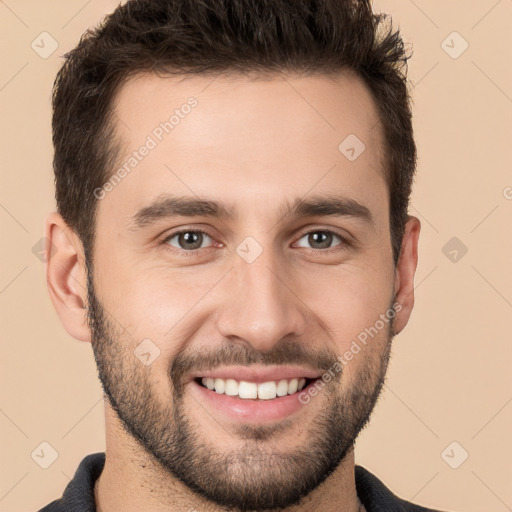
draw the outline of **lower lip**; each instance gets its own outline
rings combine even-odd
[[[218,393],[203,386],[194,381],[190,383],[192,393],[203,403],[206,403],[215,413],[220,412],[230,419],[251,423],[262,423],[274,421],[281,421],[300,410],[306,405],[299,401],[299,397],[302,393],[306,392],[313,382],[304,388],[299,392],[270,400],[252,399],[241,399],[241,398]]]

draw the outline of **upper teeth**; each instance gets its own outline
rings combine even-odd
[[[303,389],[306,382],[306,378],[294,378],[289,380],[285,379],[277,381],[272,381],[261,383],[256,383],[244,381],[237,381],[233,379],[226,379],[206,377],[202,379],[202,384],[209,389],[221,394],[225,394],[231,396],[237,396],[243,399],[272,399],[294,393]]]

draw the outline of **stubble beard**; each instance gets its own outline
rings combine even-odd
[[[269,425],[239,425],[234,427],[233,433],[236,450],[218,446],[208,440],[208,432],[204,432],[191,422],[187,414],[186,387],[177,368],[193,367],[194,358],[178,355],[182,360],[169,363],[169,386],[172,399],[163,403],[151,383],[151,371],[136,358],[133,351],[137,344],[107,318],[107,313],[95,294],[91,272],[88,267],[88,288],[89,320],[93,351],[104,393],[127,433],[136,440],[144,451],[155,459],[164,471],[187,486],[191,491],[221,507],[243,512],[281,510],[296,504],[321,484],[333,473],[352,447],[361,430],[367,425],[384,383],[392,339],[392,321],[389,326],[384,354],[367,360],[366,371],[360,371],[349,389],[342,389],[339,382],[343,373],[333,382],[323,388],[325,407],[319,411],[313,401],[304,407],[315,408],[315,415],[312,420],[305,419],[307,443],[287,452],[268,449],[281,436],[285,437],[292,421],[286,419],[281,423]],[[264,360],[263,355],[256,353],[247,353],[247,349],[237,345],[231,347],[229,359],[247,363]],[[296,362],[297,356],[291,344],[284,344],[275,363]],[[369,355],[373,347],[368,346],[364,348]],[[214,419],[210,417],[213,428],[217,428]],[[324,363],[330,358],[330,354],[324,357]],[[241,438],[244,442],[240,449]]]

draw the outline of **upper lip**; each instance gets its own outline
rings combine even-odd
[[[233,379],[237,381],[242,381],[258,383],[273,381],[277,381],[285,379],[289,380],[295,378],[306,378],[315,379],[321,376],[322,372],[316,371],[306,367],[288,366],[268,366],[264,367],[250,366],[230,366],[228,367],[222,367],[212,370],[207,370],[196,373],[191,377],[192,380],[205,377],[226,379]]]

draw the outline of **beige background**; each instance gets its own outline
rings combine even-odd
[[[512,448],[510,439],[512,415],[511,357],[512,259],[511,225],[512,211],[511,135],[512,131],[511,0],[380,1],[375,8],[391,13],[415,52],[409,67],[413,86],[415,126],[420,161],[411,211],[423,221],[416,286],[417,304],[408,328],[396,338],[387,384],[369,427],[361,434],[356,451],[357,462],[375,473],[398,495],[422,504],[451,511],[512,511]],[[104,450],[102,395],[89,345],[72,339],[62,327],[49,300],[41,262],[31,250],[41,238],[44,215],[54,209],[50,117],[50,90],[63,53],[75,45],[81,33],[116,6],[114,0],[0,0],[1,57],[0,88],[2,130],[0,210],[2,262],[0,272],[1,349],[0,395],[0,511],[14,512],[35,510],[59,496],[85,454]],[[43,470],[30,455],[45,441],[59,453],[55,463]],[[46,30],[58,43],[58,49],[45,60],[31,48],[32,41],[51,49],[48,36],[38,36]],[[454,236],[469,249],[454,262],[445,245]],[[455,470],[448,465],[460,462],[465,449],[470,457]],[[465,40],[470,46],[457,58],[451,58],[462,50]],[[459,445],[445,450],[455,440]]]

